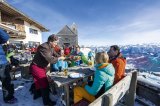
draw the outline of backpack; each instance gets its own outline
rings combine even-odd
[[[10,58],[11,64],[12,65],[16,67],[17,66],[19,66],[19,60],[15,59],[12,55]]]

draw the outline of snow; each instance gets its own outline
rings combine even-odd
[[[0,106],[42,106],[42,102],[41,98],[37,100],[33,100],[32,98],[33,98],[29,91],[29,90],[31,83],[32,82],[28,83],[24,83],[23,81],[16,81],[14,82],[15,86],[15,96],[18,100],[18,103],[13,104],[15,105],[5,104],[2,98],[2,92],[0,88],[0,97],[1,95],[0,100]]]
[[[140,73],[139,72],[138,81],[144,82],[144,83],[149,85],[152,86],[153,86],[160,89],[160,77],[158,76],[156,76],[150,73],[144,72]]]
[[[2,87],[1,89],[2,84],[0,82],[0,106],[43,106],[42,98],[38,98],[37,100],[33,100],[33,95],[30,94],[29,89],[32,83],[32,82],[27,80],[26,82],[23,78],[23,80],[19,80],[13,81],[15,88],[15,95],[14,95],[18,100],[18,102],[14,104],[8,104],[4,103],[2,94]],[[50,95],[52,100],[57,101],[57,105],[55,106],[62,106],[61,101],[61,100],[57,95],[53,96],[55,95]]]
[[[138,96],[136,96],[136,98],[149,106],[155,106],[153,103],[145,99]],[[139,106],[144,106],[142,105],[141,105],[136,102],[136,104],[134,105]]]
[[[80,51],[87,57],[89,52],[92,50],[89,48],[81,48]]]
[[[19,74],[18,75],[18,72],[16,76],[17,80],[11,82],[13,82],[15,86],[15,96],[18,100],[18,103],[12,104],[13,105],[7,104],[5,104],[2,97],[2,87],[1,89],[2,85],[0,81],[0,106],[43,106],[42,99],[43,98],[36,99],[38,100],[33,100],[33,96],[30,94],[29,89],[32,83],[32,81],[30,80],[26,80],[21,78]],[[138,80],[144,81],[144,82],[155,85],[160,87],[160,83],[157,82],[160,82],[160,77],[158,76],[152,75],[151,73],[141,72],[140,74],[139,72]],[[63,106],[62,103],[61,94],[57,94],[59,95],[50,95],[52,100],[57,101],[57,105],[55,106]],[[137,97],[137,98],[142,100],[144,102],[148,104],[150,105],[148,106],[154,106],[149,100],[145,100],[144,98]],[[141,103],[135,102],[135,106],[144,106],[140,104]],[[60,90],[60,92],[64,92],[62,91]]]

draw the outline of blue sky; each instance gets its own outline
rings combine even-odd
[[[47,33],[43,33],[43,41],[46,41],[47,37],[52,33],[56,33],[66,25],[70,26],[74,21],[78,27],[79,43],[81,45],[99,45],[126,44],[130,44],[153,43],[159,43],[160,39],[160,0],[7,0],[9,3],[29,16],[33,19],[39,22],[51,30]]]

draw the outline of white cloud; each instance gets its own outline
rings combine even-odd
[[[137,12],[134,17],[129,17],[129,19],[124,21],[122,24],[115,24],[117,23],[110,25],[102,25],[104,26],[98,25],[90,26],[86,26],[83,28],[78,30],[83,31],[79,33],[82,34],[81,38],[87,38],[84,40],[86,41],[81,44],[91,45],[94,44],[102,45],[109,44],[114,44],[112,43],[119,44],[131,44],[150,43],[156,43],[160,41],[160,19],[159,21],[160,17],[159,10],[160,12],[160,7],[156,5],[155,5],[151,7],[146,7],[142,10],[138,11]],[[88,36],[89,39],[87,39]],[[82,39],[81,41],[83,41]]]

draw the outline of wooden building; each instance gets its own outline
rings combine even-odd
[[[72,27],[70,27],[66,25],[56,34],[59,38],[59,44],[61,47],[65,46],[69,46],[78,45],[78,34],[77,27],[75,23],[74,23],[70,26]]]
[[[44,27],[44,26],[37,22],[32,19],[26,15],[9,4],[4,0],[0,0],[0,28],[4,29],[10,36],[10,41],[19,41],[24,43],[37,42],[42,43],[42,32],[44,32],[48,31],[48,29]]]

